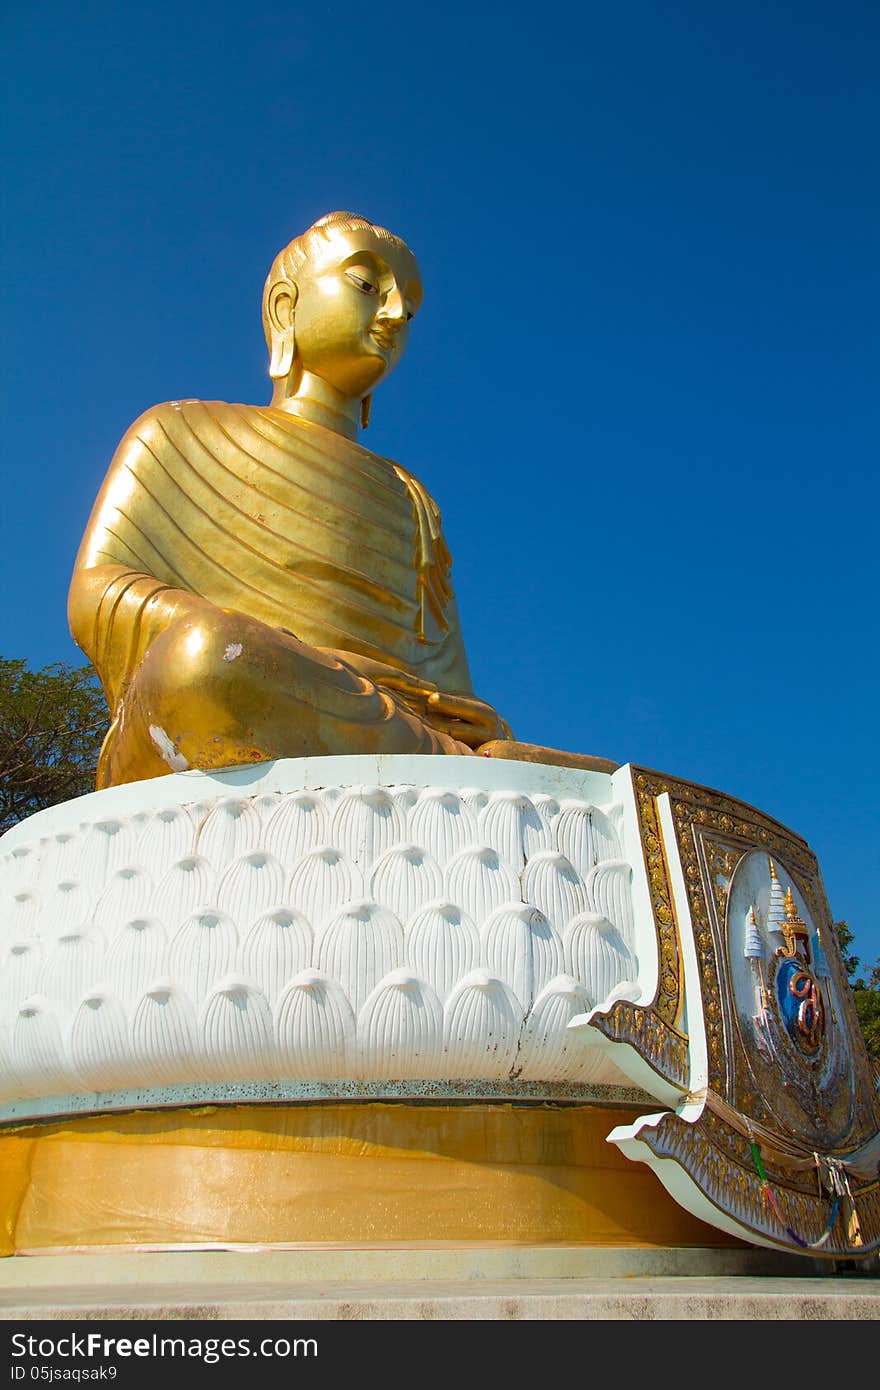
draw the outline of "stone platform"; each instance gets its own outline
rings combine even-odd
[[[872,1320],[880,1318],[880,1277],[871,1276],[877,1260],[830,1272],[829,1265],[758,1250],[630,1250],[575,1247],[438,1247],[430,1248],[333,1248],[260,1252],[228,1251],[14,1257],[0,1262],[0,1320],[288,1321],[433,1320]]]

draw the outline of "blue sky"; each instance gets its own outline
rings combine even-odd
[[[112,452],[129,422],[153,402],[185,396],[263,403],[269,398],[260,310],[262,284],[275,251],[325,211],[359,212],[404,236],[422,264],[426,298],[401,369],[377,394],[365,444],[414,470],[441,503],[476,691],[504,712],[520,739],[637,762],[736,794],[804,834],[819,857],[833,914],[848,919],[864,958],[880,956],[878,794],[877,601],[880,15],[871,3],[500,4],[271,4],[48,4],[7,6],[2,37],[7,170],[3,222],[3,420],[7,489],[0,539],[6,572],[1,652],[33,663],[81,659],[66,630],[65,596],[78,541]]]

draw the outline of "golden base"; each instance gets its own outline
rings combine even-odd
[[[0,1254],[77,1248],[229,1244],[452,1242],[579,1243],[604,1246],[736,1246],[738,1242],[679,1208],[647,1167],[627,1160],[605,1138],[613,1127],[634,1118],[630,1110],[593,1106],[550,1106],[336,1103],[324,1105],[210,1107],[86,1117],[20,1127],[0,1135]]]

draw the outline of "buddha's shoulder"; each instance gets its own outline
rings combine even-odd
[[[234,403],[188,398],[168,401],[151,406],[133,421],[124,434],[116,451],[117,459],[131,461],[147,452],[162,453],[167,445],[186,455],[192,442],[200,442],[209,447],[217,438],[222,437],[228,450],[237,440],[246,447],[251,440],[264,441],[264,446],[287,442],[269,418],[274,413],[263,407]]]
[[[318,447],[352,449],[363,453],[367,451],[331,431],[273,407],[194,398],[184,398],[151,406],[132,423],[125,435],[124,440],[138,439],[145,443],[153,443],[158,436],[188,431],[198,436],[216,429],[232,432],[233,437],[244,431],[254,431],[270,442],[284,446],[303,439]]]
[[[327,428],[271,406],[260,406],[190,398],[165,402],[149,408],[130,425],[117,451],[118,462],[132,466],[147,454],[164,456],[167,450],[186,456],[191,449],[202,445],[214,453],[219,446],[227,457],[237,452],[269,462],[280,452],[305,464],[352,470],[401,493],[405,490],[405,479],[415,480],[400,465]]]
[[[144,439],[178,426],[182,423],[191,427],[203,423],[207,426],[212,421],[220,421],[235,416],[246,418],[251,415],[255,417],[262,413],[260,407],[217,401],[204,401],[194,397],[164,402],[151,406],[133,421],[126,432],[125,439],[140,437]]]

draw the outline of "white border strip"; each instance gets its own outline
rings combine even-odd
[[[605,806],[613,799],[611,774],[503,759],[446,755],[340,755],[264,762],[212,772],[193,770],[130,783],[87,794],[35,813],[0,836],[0,855],[18,846],[110,816],[125,816],[173,806],[207,801],[230,795],[246,796],[349,786],[443,786],[458,790],[513,791],[528,795],[550,795],[558,799],[575,798]]]

